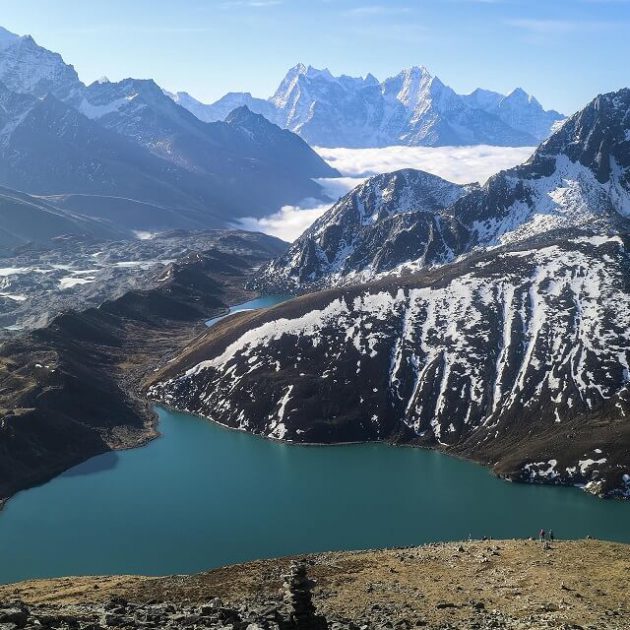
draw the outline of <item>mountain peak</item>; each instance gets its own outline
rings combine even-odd
[[[431,76],[431,74],[427,67],[423,65],[417,66],[412,66],[403,70],[402,72],[410,76]]]
[[[545,173],[555,164],[555,159],[560,155],[567,155],[571,161],[591,169],[600,183],[608,182],[619,171],[623,172],[630,167],[630,152],[628,148],[628,142],[630,123],[630,88],[624,88],[618,91],[599,95],[582,110],[572,116],[538,148],[530,161],[540,172]],[[621,213],[630,215],[630,206]]]
[[[517,87],[508,94],[505,98],[505,100],[516,102],[520,104],[527,105],[532,105],[542,107],[539,102],[535,98],[520,87]]]
[[[305,75],[309,78],[319,78],[321,77],[332,80],[335,79],[328,68],[319,69],[309,65],[306,70]]]
[[[262,115],[252,112],[247,105],[241,105],[230,112],[225,119],[226,124],[240,125],[249,124],[253,122],[264,121],[269,124],[270,124]]]

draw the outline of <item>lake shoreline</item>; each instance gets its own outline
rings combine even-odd
[[[630,496],[622,496],[614,494],[598,494],[589,490],[584,484],[573,484],[557,482],[543,478],[536,478],[530,481],[496,472],[490,465],[484,462],[461,454],[443,450],[437,447],[420,444],[408,443],[380,439],[374,440],[339,442],[297,442],[252,432],[240,427],[234,427],[220,422],[210,417],[174,406],[162,400],[149,399],[155,407],[161,407],[167,410],[201,419],[209,422],[223,429],[245,434],[274,443],[283,444],[294,447],[315,448],[324,447],[340,447],[358,445],[382,444],[390,447],[416,449],[432,452],[445,456],[477,465],[485,470],[493,477],[507,483],[513,483],[528,486],[555,487],[580,490],[586,494],[596,499],[618,501],[622,502],[630,501]]]

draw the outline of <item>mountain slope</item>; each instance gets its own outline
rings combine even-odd
[[[122,229],[106,223],[94,221],[82,216],[61,211],[42,200],[8,189],[0,187],[0,250],[10,251],[18,246],[30,243],[49,243],[58,237],[70,235],[103,238],[117,238],[127,237],[131,235]]]
[[[20,37],[11,33],[0,27],[0,81],[12,91],[32,94],[38,97],[42,97],[49,93],[60,99],[71,97],[74,93],[82,88],[82,84],[73,66],[66,64],[59,54],[49,51],[37,45],[31,36]]]
[[[410,68],[380,83],[372,74],[364,78],[335,77],[328,71],[298,64],[288,72],[273,96],[266,100],[254,98],[248,93],[230,93],[212,105],[205,105],[186,94],[172,95],[175,100],[206,121],[224,120],[230,108],[245,105],[281,126],[297,133],[312,145],[331,147],[374,147],[394,145],[413,145],[432,146],[486,144],[510,146],[534,146],[548,136],[553,125],[564,117],[556,111],[544,111],[536,99],[519,89],[506,96],[480,89],[469,95],[459,95],[422,67]]]
[[[433,447],[485,463],[499,473],[521,481],[586,485],[595,494],[630,496],[630,336],[630,223],[628,216],[630,185],[630,89],[600,96],[564,124],[524,165],[497,175],[484,186],[460,197],[448,209],[414,214],[439,217],[443,233],[452,229],[445,219],[450,218],[461,232],[459,256],[403,276],[390,273],[367,285],[352,285],[309,294],[267,311],[226,319],[199,339],[155,377],[150,395],[178,408],[205,415],[227,425],[274,438],[303,442],[341,442],[385,439]],[[397,198],[374,225],[413,214],[395,214],[404,204]],[[348,197],[352,202],[369,192],[383,199],[386,179],[379,185],[368,181],[363,192]],[[428,223],[414,222],[417,237],[429,234]],[[351,203],[340,213],[351,218],[359,207]]]
[[[132,290],[117,298],[107,300],[98,307],[77,311],[67,310],[53,319],[48,325],[0,345],[0,402],[3,412],[0,424],[0,505],[18,490],[36,485],[93,456],[116,449],[137,446],[156,436],[154,417],[148,405],[138,394],[139,384],[164,358],[193,337],[210,315],[223,313],[229,305],[243,301],[250,296],[242,287],[246,274],[279,247],[277,240],[260,234],[221,231],[217,236],[215,244],[205,251],[192,253],[180,260],[156,271],[156,277],[148,282],[152,288],[148,290]]]
[[[149,393],[156,399],[225,424],[275,438],[303,442],[342,442],[386,439],[432,446],[491,464],[497,472],[522,480],[588,484],[597,491],[628,492],[623,475],[630,474],[628,365],[630,345],[627,335],[630,307],[628,237],[564,237],[551,245],[507,250],[429,272],[405,281],[388,280],[376,285],[311,294],[257,315],[229,319],[196,343],[177,362],[170,364]]]

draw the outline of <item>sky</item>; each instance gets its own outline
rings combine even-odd
[[[211,102],[229,91],[251,91],[255,96],[270,97],[288,68],[300,62],[318,67],[327,67],[335,74],[364,75],[370,72],[382,79],[412,65],[423,65],[460,93],[482,87],[506,93],[518,86],[535,95],[546,106],[570,115],[598,94],[629,85],[630,34],[630,0],[145,0],[0,0],[0,25],[18,34],[31,34],[39,44],[62,54],[66,62],[73,64],[84,81],[90,82],[104,76],[116,81],[126,77],[151,78],[170,91],[187,91],[204,102]]]

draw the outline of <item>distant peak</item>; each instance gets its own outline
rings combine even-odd
[[[402,73],[403,74],[410,77],[426,76],[430,77],[431,74],[426,66],[422,65],[418,66],[412,66],[403,70]]]
[[[507,96],[507,98],[528,101],[531,99],[530,95],[523,89],[521,87],[517,87],[510,92]]]
[[[265,120],[264,117],[251,111],[247,105],[241,105],[230,112],[224,121],[229,124],[241,125],[261,120]]]
[[[100,84],[104,84],[111,83],[110,79],[106,76],[105,75],[101,77],[95,81]]]

